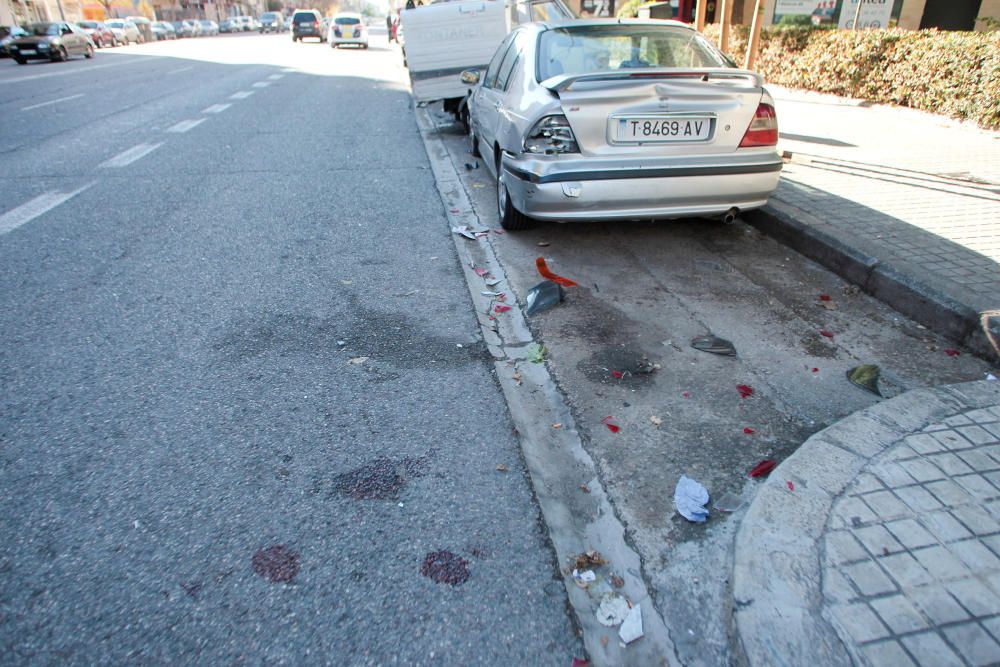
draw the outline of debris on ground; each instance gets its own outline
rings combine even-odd
[[[626,645],[644,636],[643,635],[641,608],[638,604],[630,609],[619,630],[619,636]]]
[[[650,416],[650,421],[655,427],[660,428],[662,424],[662,420],[660,417],[656,416]]]
[[[561,429],[563,425],[562,423],[554,423],[550,426],[554,429]]]
[[[950,357],[957,357],[961,354],[959,350],[951,348],[947,348],[943,350],[946,355]]]
[[[488,291],[483,290],[485,291],[481,291],[481,295],[486,297],[490,297],[497,298],[506,295],[502,292]]]
[[[582,659],[574,657],[572,662],[571,667],[589,667],[589,661],[585,659]]]
[[[369,357],[364,356],[360,357],[351,358],[348,363],[354,365],[359,365],[363,364],[371,358]]]
[[[773,460],[769,459],[765,459],[758,463],[749,473],[749,477],[754,478],[766,476],[776,467],[777,463]]]
[[[530,289],[526,296],[526,314],[530,316],[553,307],[565,300],[565,291],[562,286],[549,280],[546,280],[536,285]]]
[[[752,387],[744,384],[739,384],[741,385],[737,385],[737,390],[739,391],[741,398],[745,399],[753,395],[754,391]]]
[[[522,377],[520,373],[521,372],[515,372],[512,377],[518,385],[522,385]]]
[[[709,513],[706,506],[709,501],[709,494],[704,485],[682,474],[675,489],[674,502],[677,511],[687,520],[696,523],[703,523],[707,520]]]
[[[626,374],[622,372],[617,370],[611,370],[611,375],[617,379],[623,379],[625,375]]]
[[[473,270],[478,276],[483,277],[487,276],[491,272],[487,269],[479,267],[473,267]]]
[[[505,473],[509,472],[509,468],[505,465],[503,464],[499,464],[496,466],[496,470],[500,472]]]
[[[596,580],[596,574],[591,570],[582,570],[574,569],[572,573],[573,578],[576,584],[582,588],[587,588],[588,585]]]
[[[463,226],[452,227],[451,231],[455,234],[457,234],[471,240],[476,240],[477,237],[474,231],[467,225],[461,225]]]
[[[495,278],[491,278],[486,280],[485,279],[485,284],[489,287],[494,287],[503,281],[500,279]]]
[[[736,356],[736,349],[732,342],[713,335],[695,337],[691,342],[691,346],[698,350],[715,354],[727,356]]]
[[[579,488],[585,493],[591,493],[591,491],[588,485],[586,484],[581,484]]]
[[[742,506],[743,502],[741,496],[731,493],[726,493],[713,504],[714,508],[722,512],[729,513],[735,512]]]
[[[879,366],[872,364],[865,364],[849,369],[846,374],[850,382],[878,396],[882,396],[881,392],[878,385],[881,370]]]
[[[611,627],[621,624],[625,620],[628,615],[630,610],[628,601],[622,596],[615,593],[607,593],[602,599],[596,614],[598,621],[603,625]]]
[[[540,344],[536,343],[530,346],[527,351],[527,359],[533,363],[541,363],[544,361],[544,357],[547,351],[545,347]]]
[[[501,304],[497,304],[494,308],[494,312],[499,313],[503,313],[512,310],[512,306]]]
[[[550,244],[551,243],[542,241],[537,243],[537,246],[542,247],[548,247]]]
[[[620,426],[613,422],[613,416],[608,416],[601,420],[601,423],[605,425],[612,433],[618,433],[620,430]]]
[[[589,550],[589,551],[579,554],[573,558],[573,562],[574,568],[580,570],[589,569],[602,566],[608,563],[599,552],[595,550]]]
[[[347,280],[346,279],[339,281],[344,285],[351,285],[353,284],[353,280]]]
[[[827,338],[831,339],[835,338],[833,333],[829,331],[824,329],[820,329],[819,331],[820,335]]]
[[[986,373],[985,376],[985,380],[988,382],[997,382],[998,380],[996,376],[991,373]]]
[[[752,428],[748,427],[744,427],[743,429],[743,433],[749,435],[753,435],[756,431]]]
[[[541,276],[551,281],[566,287],[570,287],[579,285],[574,281],[560,276],[550,271],[544,258],[538,257],[536,260],[536,268]]]
[[[611,575],[609,581],[613,587],[618,588],[622,588],[625,583],[623,579],[617,575]]]
[[[791,481],[786,481],[787,486],[790,491],[794,492],[795,488],[794,483]]]
[[[985,311],[980,314],[980,321],[981,327],[996,355],[1000,358],[1000,310],[993,310],[989,311]]]
[[[465,167],[467,170],[471,170],[478,169],[479,165],[478,161],[475,161],[471,163],[465,163]]]

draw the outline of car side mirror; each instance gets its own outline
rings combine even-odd
[[[461,73],[460,78],[463,83],[469,85],[475,85],[479,83],[480,79],[480,72],[477,70],[466,70]]]

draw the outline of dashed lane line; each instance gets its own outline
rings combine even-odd
[[[99,168],[119,168],[124,167],[138,160],[152,152],[161,146],[163,142],[153,144],[140,144],[121,153],[100,164]]]
[[[240,91],[230,96],[230,99],[245,99],[253,95],[255,91]]]
[[[65,69],[60,71],[50,72],[6,79],[0,77],[0,84],[16,83],[58,76],[74,75],[78,76],[94,70],[118,66],[140,62],[149,62],[144,58],[136,58],[112,63],[82,67],[74,67]]]
[[[27,223],[93,186],[96,181],[70,192],[49,191],[0,216],[0,236],[5,234]]]
[[[167,72],[167,75],[180,73],[192,70],[194,67],[192,66],[188,66],[190,67],[186,67],[178,69],[177,69]]]
[[[207,108],[202,111],[203,114],[217,114],[222,112],[232,106],[231,104],[228,103],[224,104],[216,104],[211,106]]]
[[[284,74],[273,74],[268,76],[268,79],[272,81],[276,81],[282,79],[284,76]]]
[[[252,84],[252,87],[257,88],[265,88],[271,85],[271,81],[260,81],[262,82],[257,82]]]
[[[179,122],[167,129],[166,132],[173,133],[184,133],[199,125],[207,119],[204,118],[200,118],[196,119],[190,119]]]
[[[28,111],[63,102],[83,97],[86,94],[78,94],[56,99],[21,108],[21,111]]]

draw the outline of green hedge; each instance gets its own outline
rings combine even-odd
[[[892,103],[977,122],[984,127],[1000,130],[1000,32],[940,32],[936,30],[908,31],[902,29],[853,31],[774,26],[762,31],[761,48],[755,68],[769,81],[779,85],[865,99],[878,103]],[[740,64],[744,61],[749,26],[732,26],[728,53]],[[718,25],[706,26],[705,35],[717,44]]]

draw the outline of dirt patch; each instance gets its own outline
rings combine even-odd
[[[339,494],[358,500],[395,500],[409,479],[421,476],[426,465],[425,459],[415,458],[392,459],[388,457],[378,457],[369,463],[346,473],[337,476],[334,480],[334,490]]]
[[[421,574],[429,578],[436,583],[448,584],[453,586],[462,585],[469,577],[468,561],[449,551],[443,550],[442,551],[432,552],[427,554],[420,568]]]
[[[276,583],[292,583],[300,570],[299,554],[284,545],[276,545],[257,551],[252,558],[252,568],[257,575]]]

